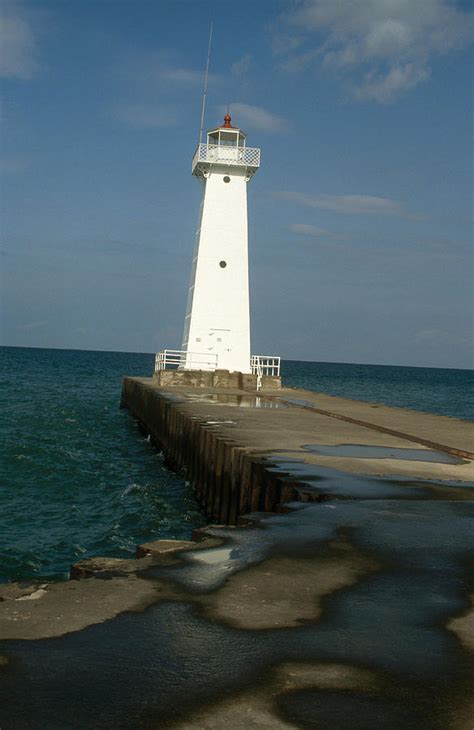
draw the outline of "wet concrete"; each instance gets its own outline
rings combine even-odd
[[[461,464],[466,462],[461,458],[433,450],[423,449],[388,447],[354,444],[342,444],[331,446],[327,445],[305,444],[303,448],[314,453],[329,456],[339,456],[343,457],[379,459],[384,458],[418,461],[424,461],[449,464]]]
[[[474,507],[471,463],[446,462],[427,450],[392,436],[288,406],[277,411],[185,399],[177,393],[172,401],[182,416],[234,447],[256,467],[252,477],[289,486],[281,492],[297,499],[280,505],[281,513],[254,512],[246,517],[245,526],[211,526],[195,531],[196,542],[142,546],[137,561],[84,561],[76,569],[77,580],[55,588],[11,589],[0,603],[0,721],[1,730],[149,728],[207,729],[288,728],[387,730],[473,730],[472,704],[474,624],[473,599]],[[369,453],[341,454],[336,447],[352,444],[370,449]],[[311,452],[303,447],[309,444],[336,450],[336,455]],[[460,427],[455,423],[446,440],[454,439]],[[379,449],[390,450],[390,456],[378,459]]]
[[[269,399],[262,396],[253,396],[244,394],[230,393],[206,393],[202,394],[198,393],[185,393],[185,400],[192,402],[210,403],[217,405],[223,405],[248,408],[261,408],[272,409],[287,408],[288,404],[277,399]]]
[[[144,610],[125,613],[112,620],[52,640],[0,642],[0,653],[3,657],[0,712],[1,728],[15,728],[300,727],[348,727],[379,728],[469,728],[468,687],[472,677],[472,657],[452,626],[469,610],[473,579],[465,554],[473,545],[473,506],[468,503],[394,500],[340,500],[310,505],[293,504],[295,510],[285,515],[261,516],[255,528],[210,528],[205,532],[225,538],[227,545],[205,550],[208,560],[186,551],[177,562],[160,568],[148,567],[141,579],[175,586],[181,600],[163,599]],[[87,583],[103,582],[92,578]]]
[[[413,499],[426,498],[446,500],[466,500],[470,501],[474,499],[474,482],[459,480],[434,480],[411,478],[406,476],[390,475],[382,476],[354,475],[325,466],[277,454],[268,465],[268,471],[272,473],[282,473],[294,486],[301,485],[297,495],[301,501],[311,501],[311,499],[325,499],[332,496],[347,499]]]

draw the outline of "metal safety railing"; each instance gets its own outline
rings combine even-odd
[[[281,358],[276,356],[269,356],[253,355],[251,358],[251,369],[253,373],[258,375],[258,371],[260,370],[262,375],[280,376],[280,368]]]
[[[155,373],[167,369],[195,369],[216,370],[218,362],[218,355],[214,353],[202,353],[190,352],[182,350],[165,349],[157,353],[155,357]]]
[[[279,376],[280,372],[280,357],[272,356],[265,356],[253,355],[251,358],[251,372],[257,376],[257,391],[261,390],[263,375]]]
[[[218,353],[202,353],[183,350],[166,349],[157,353],[155,357],[155,373],[167,369],[208,370],[213,371],[218,368]],[[250,365],[251,373],[257,375],[258,382],[261,386],[261,380],[263,375],[280,376],[280,366],[281,358],[276,356],[269,356],[251,355]]]
[[[224,145],[213,145],[201,143],[197,146],[192,163],[193,172],[200,163],[233,165],[244,166],[255,169],[260,166],[260,149],[251,147],[230,146]]]

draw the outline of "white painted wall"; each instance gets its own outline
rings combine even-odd
[[[204,182],[204,191],[191,279],[182,348],[188,353],[218,353],[218,368],[250,373],[250,325],[249,306],[246,168],[217,166],[212,166],[209,176]],[[205,369],[203,365],[193,365],[193,355],[189,354],[186,359],[186,368]],[[224,183],[224,176],[230,176],[230,183]],[[226,262],[225,269],[220,266],[221,260]]]

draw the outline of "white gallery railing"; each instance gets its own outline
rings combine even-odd
[[[213,370],[217,369],[218,355],[216,354],[191,352],[180,350],[165,349],[157,353],[155,357],[155,372],[170,369],[192,369],[197,370],[201,369],[206,370]]]
[[[180,350],[166,349],[157,353],[155,357],[155,373],[167,369],[208,370],[215,371],[218,367],[218,354],[189,352],[185,350]],[[276,356],[268,356],[252,355],[250,363],[251,372],[260,377],[264,375],[279,376],[281,358]]]
[[[202,167],[206,167],[210,164],[219,164],[245,166],[248,168],[257,169],[260,165],[260,149],[258,148],[221,145],[211,145],[202,143],[197,146],[192,163],[192,172],[201,163],[208,163]]]

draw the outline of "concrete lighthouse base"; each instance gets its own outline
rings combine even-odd
[[[237,389],[247,391],[257,391],[257,375],[226,370],[219,369],[214,371],[198,370],[163,370],[155,372],[153,377],[156,385],[171,387],[175,386],[179,387],[226,388]],[[261,390],[272,390],[281,388],[281,376],[261,375]]]

